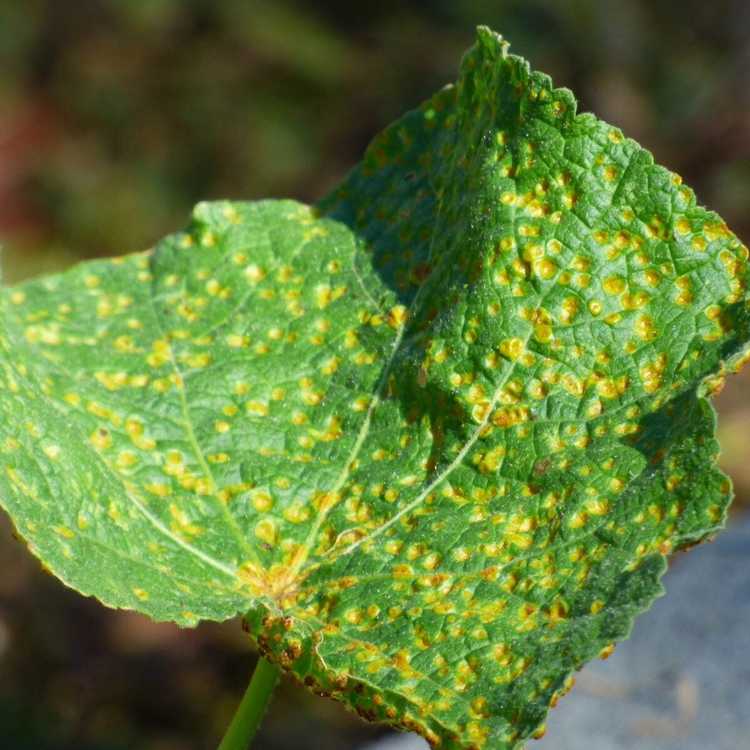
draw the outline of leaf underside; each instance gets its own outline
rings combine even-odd
[[[511,54],[502,38],[482,27],[457,80],[380,134],[342,185],[313,209],[291,201],[200,204],[187,231],[168,237],[148,253],[83,264],[66,273],[3,290],[0,368],[0,497],[34,553],[65,583],[106,603],[186,625],[243,614],[262,652],[317,691],[335,696],[366,717],[419,732],[438,746],[452,748],[514,748],[541,732],[548,707],[569,688],[571,672],[627,635],[634,617],[658,595],[666,555],[720,529],[732,492],[716,465],[715,415],[706,397],[748,357],[748,249],[669,172],[619,130],[576,110],[573,96]]]

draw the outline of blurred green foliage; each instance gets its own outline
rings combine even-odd
[[[582,107],[623,128],[696,189],[699,199],[719,212],[746,242],[750,235],[750,4],[745,0],[415,0],[360,3],[338,0],[309,3],[286,0],[0,0],[0,240],[4,246],[3,276],[10,281],[69,265],[77,259],[141,250],[185,223],[192,205],[200,199],[290,197],[311,201],[323,195],[358,159],[367,142],[381,128],[455,76],[457,62],[480,22],[503,32],[515,50],[577,93]],[[0,745],[16,750],[114,750],[136,747],[148,750],[188,750],[212,747],[243,688],[252,663],[240,629],[206,627],[186,633],[124,613],[112,614],[41,576],[34,561],[4,532],[0,558]],[[267,721],[259,747],[342,750],[378,733],[333,704],[286,685]],[[729,385],[725,394],[727,465],[742,496],[750,493],[746,442],[750,378]]]
[[[354,4],[343,0],[322,3],[246,0],[78,0],[69,4],[51,0],[1,1],[0,6],[0,233],[9,248],[7,271],[14,279],[82,256],[107,255],[140,249],[183,224],[193,203],[203,198],[293,197],[309,201],[321,196],[355,161],[374,132],[454,77],[458,59],[479,21],[502,31],[519,53],[578,93],[582,106],[619,125],[695,186],[700,198],[724,215],[740,234],[747,234],[750,191],[750,44],[750,10],[744,0],[661,2],[622,0],[447,0]]]

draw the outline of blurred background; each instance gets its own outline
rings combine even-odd
[[[517,52],[576,92],[582,107],[621,127],[694,187],[701,201],[719,212],[746,243],[750,240],[750,6],[746,0],[450,0],[353,3],[349,0],[309,2],[244,0],[0,0],[0,239],[6,283],[68,266],[77,260],[141,250],[185,224],[192,205],[200,199],[290,197],[311,202],[325,194],[358,159],[368,141],[389,122],[454,78],[461,53],[472,43],[474,26],[485,23],[504,34]],[[0,746],[14,750],[120,750],[193,750],[213,748],[247,681],[254,660],[237,622],[185,631],[131,614],[111,612],[69,591],[46,575],[14,539],[3,519],[0,536]],[[343,750],[382,735],[332,703],[285,683],[267,719],[257,748]],[[718,400],[725,465],[736,484],[735,514],[741,514],[750,496],[750,372],[731,381]]]

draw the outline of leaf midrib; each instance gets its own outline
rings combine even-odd
[[[217,485],[215,477],[196,435],[193,425],[187,396],[188,388],[187,376],[183,374],[178,365],[171,339],[166,332],[163,326],[154,300],[155,296],[153,293],[148,296],[155,326],[160,338],[166,342],[170,365],[177,380],[176,386],[182,418],[182,425],[195,457],[199,464],[205,476],[210,482],[210,496],[215,502],[237,542],[239,549],[255,563],[259,563],[259,558],[256,551],[250,546],[243,534],[236,519],[229,511],[228,506],[217,496]],[[158,280],[153,267],[155,255],[152,255],[152,292]]]

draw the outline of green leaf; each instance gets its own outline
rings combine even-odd
[[[187,231],[167,238],[148,253],[92,264],[3,291],[0,367],[0,498],[33,551],[65,583],[108,604],[184,624],[246,613],[247,627],[262,651],[316,691],[333,695],[365,716],[418,732],[447,748],[514,748],[541,731],[548,706],[569,688],[571,672],[627,635],[634,617],[658,595],[666,555],[720,529],[732,490],[716,466],[715,415],[706,397],[749,356],[748,251],[717,216],[696,205],[693,193],[617,129],[575,109],[574,96],[508,53],[502,38],[481,27],[456,83],[378,135],[346,182],[314,210],[290,201],[200,204]]]

